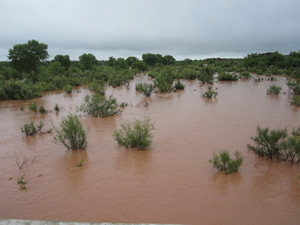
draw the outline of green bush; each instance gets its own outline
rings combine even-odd
[[[294,80],[296,81],[290,80],[288,80],[287,84],[292,94],[299,95],[300,95],[300,80]]]
[[[300,96],[298,95],[293,95],[292,98],[291,105],[293,105],[299,107],[300,107]]]
[[[17,184],[21,185],[20,186],[20,189],[26,189],[26,186],[27,182],[25,181],[24,180],[25,175],[23,175],[19,178],[17,178]]]
[[[88,85],[90,86],[88,86],[90,91],[93,91],[98,94],[103,95],[105,94],[105,89],[104,84],[105,84],[103,80],[99,81],[101,82],[97,81],[94,80],[93,82]]]
[[[67,85],[64,87],[64,91],[69,94],[72,92],[72,86],[71,85]]]
[[[42,114],[46,114],[47,112],[47,110],[42,106],[39,107],[39,112]]]
[[[209,86],[207,91],[205,93],[204,91],[203,97],[209,98],[216,97],[218,93],[219,92],[215,92],[217,91],[213,90],[211,86]]]
[[[234,81],[238,80],[238,76],[235,74],[227,73],[223,72],[218,75],[218,80],[223,81]]]
[[[154,124],[150,123],[150,119],[144,119],[143,121],[137,120],[133,122],[131,122],[125,121],[125,122],[121,124],[121,128],[119,130],[115,130],[113,134],[114,137],[118,144],[125,146],[126,148],[131,147],[136,147],[139,149],[145,149],[151,145],[152,141],[152,137],[151,131],[155,129]]]
[[[177,80],[174,85],[174,88],[177,90],[182,90],[186,87],[185,86],[180,80]]]
[[[140,82],[142,83],[137,83],[136,86],[136,91],[137,91],[141,92],[144,96],[149,97],[150,97],[152,93],[153,93],[155,89],[155,85],[152,83],[146,83]]]
[[[68,115],[67,117],[63,117],[63,118],[60,124],[60,130],[56,129],[56,135],[54,138],[54,143],[63,145],[64,146],[69,150],[85,149],[87,145],[87,141],[86,132],[83,127],[82,123],[80,122],[78,117],[74,115]]]
[[[173,84],[175,75],[173,70],[169,68],[166,68],[156,77],[154,81],[154,85],[158,88],[159,92],[170,92],[174,90],[174,88]]]
[[[37,109],[38,107],[36,102],[31,102],[28,107],[29,109],[30,110],[36,112],[37,112]]]
[[[93,95],[86,95],[84,98],[84,102],[80,107],[80,111],[91,114],[96,117],[103,117],[112,116],[121,112],[117,103],[117,100],[111,96],[107,99],[104,96],[97,94]]]
[[[274,158],[280,159],[287,146],[287,140],[288,134],[286,129],[280,130],[271,130],[270,132],[269,128],[260,128],[258,125],[257,130],[257,136],[255,137],[251,137],[251,139],[255,142],[256,146],[253,146],[249,144],[247,144],[248,149],[253,151],[260,156],[263,157],[265,156],[271,159]]]
[[[282,89],[282,88],[273,84],[273,85],[268,88],[267,91],[268,94],[272,94],[279,95],[279,94]]]
[[[214,168],[216,168],[221,171],[224,170],[226,174],[230,174],[234,172],[237,172],[240,166],[242,165],[243,161],[243,157],[242,157],[240,152],[236,151],[234,155],[235,155],[235,159],[231,159],[229,152],[226,150],[222,150],[224,151],[219,152],[219,154],[213,153],[213,159],[209,160],[210,163],[212,163]]]
[[[286,160],[289,160],[291,163],[298,162],[300,161],[300,128],[297,128],[299,129],[293,131],[291,136],[288,139],[288,150],[286,153]]]
[[[60,111],[60,108],[58,104],[55,104],[54,109],[56,112]]]
[[[249,72],[243,71],[245,72],[241,72],[240,74],[240,78],[244,79],[248,79],[252,77],[251,76]]]
[[[42,121],[37,125],[36,126],[32,120],[30,123],[26,124],[25,123],[21,129],[22,133],[25,133],[26,136],[32,136],[37,133],[40,132],[41,134],[43,126],[44,125]]]

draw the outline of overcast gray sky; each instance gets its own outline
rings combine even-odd
[[[300,0],[0,0],[0,61],[7,60],[8,49],[13,47],[13,45],[23,43],[33,39],[48,44],[48,51],[52,59],[56,54],[70,55],[72,60],[77,60],[82,53],[92,53],[100,60],[106,60],[109,56],[120,57],[136,56],[140,58],[143,53],[159,53],[163,55],[170,54],[177,59],[191,58],[198,59],[212,57],[243,57],[252,52],[278,51],[285,54],[300,49]]]

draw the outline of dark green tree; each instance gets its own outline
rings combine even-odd
[[[41,64],[43,62],[49,57],[47,49],[49,45],[42,43],[37,42],[39,41],[33,40],[29,40],[27,43],[14,45],[12,49],[9,49],[8,59],[11,60],[11,64],[14,68],[20,72],[24,72],[29,74],[32,76],[30,77],[34,82],[38,80],[37,79],[36,75]]]
[[[126,60],[123,58],[119,58],[115,61],[114,66],[118,69],[128,69],[128,65]]]
[[[70,55],[56,55],[54,59],[55,61],[60,63],[66,70],[70,67],[71,63],[69,56]]]
[[[108,61],[108,65],[112,67],[114,66],[116,59],[112,56],[110,56]]]
[[[79,56],[80,65],[83,70],[88,70],[92,69],[92,68],[97,62],[97,61],[96,57],[92,54],[86,54],[86,53]]]
[[[130,66],[135,62],[139,60],[138,58],[133,56],[128,56],[130,57],[126,58],[127,64]]]
[[[174,65],[176,62],[175,58],[173,56],[169,55],[165,55],[162,59],[162,63],[165,65]]]
[[[142,57],[142,58],[147,65],[151,66],[155,66],[155,64],[162,63],[162,55],[158,54],[146,53],[147,54],[143,54]]]

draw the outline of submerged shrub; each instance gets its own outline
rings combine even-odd
[[[36,112],[37,112],[37,109],[38,107],[36,102],[31,102],[28,107],[29,109],[30,110]]]
[[[140,82],[142,83],[137,83],[136,86],[136,91],[138,91],[144,95],[144,96],[149,97],[150,97],[152,93],[153,93],[155,89],[155,85],[152,83],[146,83]]]
[[[230,174],[234,172],[237,172],[240,166],[242,165],[243,161],[243,157],[242,157],[240,152],[236,151],[234,155],[235,155],[235,159],[231,159],[229,152],[226,150],[222,150],[224,151],[219,152],[219,154],[213,153],[213,159],[209,160],[210,163],[212,163],[214,168],[216,168],[221,171],[224,170],[226,174]]]
[[[58,104],[55,104],[54,109],[56,112],[60,111],[60,108]]]
[[[296,81],[290,80],[287,82],[287,86],[289,87],[291,93],[296,95],[300,95],[300,80],[294,80]]]
[[[37,133],[40,132],[41,134],[42,130],[42,129],[44,125],[42,121],[37,125],[36,126],[32,120],[30,123],[26,124],[25,123],[21,129],[22,133],[25,133],[26,136],[32,136]]]
[[[122,145],[127,148],[132,147],[136,147],[139,149],[145,149],[151,145],[152,141],[152,137],[151,131],[155,129],[154,124],[150,123],[150,119],[144,119],[143,121],[137,120],[133,122],[130,122],[126,121],[121,124],[121,128],[119,130],[115,130],[113,134],[114,137],[118,144]]]
[[[24,125],[21,129],[22,133],[25,133],[26,136],[32,136],[37,133],[37,130],[35,126],[33,121],[29,122],[31,123],[25,124]]]
[[[282,89],[281,87],[274,85],[270,86],[267,90],[268,95],[269,94],[273,94],[278,95]]]
[[[174,88],[177,90],[182,90],[186,87],[185,86],[181,81],[177,80],[174,85]]]
[[[42,114],[46,114],[47,112],[47,110],[42,106],[39,107],[39,112]]]
[[[63,145],[64,146],[69,150],[85,149],[87,145],[87,141],[86,132],[83,127],[82,123],[80,122],[78,117],[74,115],[68,115],[67,117],[63,117],[63,118],[60,124],[60,130],[56,129],[56,135],[54,138],[54,143]]]
[[[64,91],[69,94],[72,92],[72,86],[71,85],[67,85],[64,87]]]
[[[204,91],[203,97],[209,98],[216,97],[218,93],[219,92],[214,91],[211,86],[209,86],[207,91],[205,93]]]
[[[234,81],[238,80],[238,78],[237,74],[225,73],[224,71],[222,74],[221,72],[218,76],[218,80],[223,81]]]
[[[252,77],[251,76],[249,72],[243,71],[245,72],[241,72],[240,74],[240,78],[244,79],[248,79]]]
[[[154,85],[158,88],[159,92],[170,92],[174,90],[173,81],[174,83],[174,71],[172,69],[168,68],[164,70],[155,78],[154,83]]]
[[[286,129],[280,130],[271,130],[270,132],[269,128],[263,128],[257,127],[257,136],[253,137],[250,138],[255,142],[256,146],[253,146],[249,144],[246,145],[248,149],[253,151],[260,156],[263,157],[265,156],[271,159],[274,158],[280,159],[280,158],[286,149],[287,145],[287,140],[288,134]]]
[[[293,95],[292,99],[291,104],[292,105],[299,107],[300,107],[300,96],[298,95]]]
[[[94,94],[96,95],[86,95],[84,99],[84,103],[80,106],[80,111],[91,114],[96,117],[103,117],[112,116],[121,112],[117,103],[117,100],[112,96],[111,96],[107,99],[103,96],[99,94]]]

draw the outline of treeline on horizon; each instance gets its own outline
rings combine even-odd
[[[226,59],[214,58],[202,60],[194,60],[188,59],[177,61],[172,55],[165,55],[148,53],[142,54],[142,61],[136,57],[132,56],[126,58],[115,58],[112,56],[107,60],[97,60],[93,54],[85,53],[80,56],[78,61],[71,61],[68,55],[56,55],[53,60],[49,61],[48,45],[35,40],[31,40],[26,43],[14,45],[8,52],[8,61],[0,62],[0,100],[19,99],[25,100],[41,96],[42,92],[63,89],[67,86],[89,85],[93,89],[97,89],[97,85],[102,86],[106,84],[110,85],[114,87],[123,85],[129,82],[136,74],[143,73],[147,74],[153,78],[159,77],[168,78],[175,80],[183,79],[192,80],[197,79],[204,83],[212,83],[214,73],[235,72],[240,74],[244,72],[249,72],[261,75],[271,75],[275,74],[286,75],[291,78],[300,80],[300,51],[294,51],[287,55],[283,55],[277,52],[260,54],[254,53],[248,55],[242,59]]]

